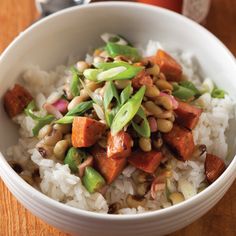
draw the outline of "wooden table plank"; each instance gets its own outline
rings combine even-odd
[[[37,218],[17,202],[13,195],[9,192],[2,181],[0,179],[0,236],[63,236],[67,235],[48,225]],[[171,234],[171,236],[194,236],[203,235],[212,236],[219,235],[230,236],[236,235],[236,229],[235,225],[236,219],[236,181],[221,201],[210,211],[206,215],[187,227],[175,233]],[[6,47],[13,39],[16,36],[36,19],[38,15],[35,8],[33,0],[0,0],[0,52],[4,50]],[[235,30],[236,20],[236,0],[212,0],[212,6],[207,20],[206,27],[224,42],[229,49],[236,55],[236,34]]]

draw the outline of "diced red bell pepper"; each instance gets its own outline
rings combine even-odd
[[[182,68],[180,64],[172,57],[167,53],[164,51],[159,49],[157,52],[154,60],[157,65],[159,65],[160,69],[161,72],[164,73],[167,79],[167,80],[179,82],[181,80],[182,72]]]
[[[144,152],[139,150],[134,152],[128,157],[128,162],[135,167],[148,173],[154,173],[157,168],[160,164],[161,161],[163,157],[161,152],[154,150],[153,150],[149,152]]]
[[[183,127],[181,127],[175,124],[170,132],[163,134],[163,138],[166,143],[169,147],[172,152],[177,155],[176,157],[181,160],[184,161],[189,160],[194,150],[195,145],[194,144],[192,132],[187,129]]]
[[[108,184],[112,183],[120,174],[123,170],[127,162],[127,160],[126,158],[118,159],[109,158],[108,159],[106,150],[97,145],[91,149],[91,152],[94,158],[94,165],[97,170],[101,173],[106,180]]]
[[[25,108],[33,99],[33,98],[29,92],[19,84],[15,84],[14,88],[10,90],[7,91],[4,97],[4,104],[6,111],[10,117],[13,117],[23,112]]]
[[[100,122],[90,118],[86,117],[75,117],[73,121],[72,128],[72,145],[75,147],[87,147],[91,146],[96,143],[105,131],[106,129],[106,125]]]
[[[177,115],[176,120],[180,125],[192,130],[193,129],[194,129],[197,124],[202,111],[201,109],[189,104],[185,102],[178,101],[178,107],[175,111],[176,115]]]
[[[226,167],[226,166],[223,160],[217,156],[207,153],[205,163],[205,172],[207,180],[210,183],[214,182],[224,171]]]
[[[121,131],[113,136],[110,131],[109,135],[108,133],[107,153],[108,158],[124,158],[128,157],[131,153],[132,140],[130,136],[127,132]]]

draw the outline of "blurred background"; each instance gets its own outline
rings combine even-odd
[[[236,57],[236,0],[157,0],[137,0],[137,2],[143,2],[164,7],[185,15],[190,18],[201,24],[218,37],[230,50]],[[83,3],[87,3],[91,0],[37,0],[37,5],[34,0],[0,0],[0,53],[4,50],[15,37],[34,22],[47,15],[62,8]],[[0,179],[0,236],[41,236],[64,236],[66,235],[49,226],[29,213],[26,209],[21,206],[6,188]],[[236,203],[235,199],[236,193],[236,181],[221,201],[209,212],[204,216],[189,226],[171,235],[172,236],[194,236],[203,235],[212,236],[219,235],[230,236],[236,235],[236,229],[235,225],[236,219]],[[96,0],[90,2],[97,2]]]
[[[236,1],[234,0],[181,0],[135,0],[138,2],[143,2],[162,6],[173,10],[188,16],[201,23],[214,34],[218,37],[229,47],[232,52],[236,55],[236,33],[235,29],[236,19]],[[70,5],[76,5],[85,2],[96,2],[102,0],[36,0],[37,4],[37,9],[36,7],[35,0],[0,0],[0,52],[4,50],[9,43],[23,30],[39,18],[42,12],[43,15]]]

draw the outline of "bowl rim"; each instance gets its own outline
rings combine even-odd
[[[72,207],[52,199],[36,189],[24,181],[11,167],[6,160],[0,151],[0,170],[4,168],[4,172],[9,172],[11,179],[15,180],[17,185],[22,185],[25,191],[31,192],[34,197],[41,201],[42,208],[44,203],[50,204],[50,206],[66,212],[81,216],[98,220],[115,221],[121,221],[145,219],[149,219],[155,217],[162,217],[174,214],[189,208],[194,205],[202,201],[218,188],[218,185],[224,185],[224,180],[231,177],[236,168],[236,158],[234,157],[229,165],[222,175],[212,184],[204,190],[191,198],[171,207],[137,214],[121,215],[116,215],[106,214],[88,211]],[[135,8],[138,10],[144,10],[151,11],[177,19],[205,34],[209,38],[215,41],[225,52],[236,66],[235,59],[234,57],[227,47],[215,36],[205,28],[193,21],[179,14],[163,8],[141,3],[115,1],[110,1],[108,2],[98,2],[86,5],[68,8],[48,16],[33,24],[28,28],[17,36],[9,45],[0,56],[0,68],[3,61],[14,49],[17,44],[24,40],[24,37],[31,33],[32,30],[45,24],[53,19],[72,12],[81,11],[84,9],[97,8],[126,7]],[[1,170],[0,175],[3,176]]]

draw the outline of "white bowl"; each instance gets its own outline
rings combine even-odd
[[[199,61],[204,73],[211,78],[221,87],[228,91],[231,96],[235,98],[236,84],[236,66],[233,56],[222,43],[202,27],[184,17],[167,10],[142,4],[116,2],[106,2],[68,9],[51,16],[33,25],[18,37],[1,56],[0,63],[0,92],[1,98],[8,88],[16,81],[20,74],[28,64],[38,64],[44,69],[51,69],[60,64],[65,63],[67,56],[73,54],[83,57],[89,46],[100,46],[99,35],[104,32],[112,32],[121,34],[133,42],[146,44],[149,39],[158,40],[165,46],[193,52]],[[6,115],[1,105],[0,115],[1,119],[0,148],[2,152],[0,156],[0,173],[4,182],[17,199],[34,214],[50,224],[64,231],[83,236],[101,235],[106,236],[110,235],[115,236],[121,235],[126,236],[160,235],[169,233],[184,227],[203,215],[221,199],[236,177],[236,159],[233,160],[221,177],[205,190],[189,200],[169,208],[153,212],[136,215],[103,215],[76,209],[57,202],[40,193],[25,182],[13,171],[4,158],[7,147],[15,143],[17,139],[17,129]],[[229,139],[232,153],[235,153],[235,145],[233,136]],[[232,134],[236,131],[234,127]]]

